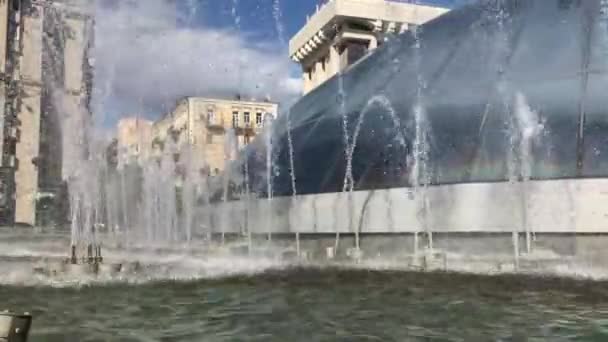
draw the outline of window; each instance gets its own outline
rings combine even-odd
[[[213,110],[214,109],[208,109],[207,112],[207,119],[208,123],[215,123],[215,114]]]
[[[208,144],[212,144],[213,142],[213,135],[209,133],[208,133],[206,137],[206,143]]]
[[[263,116],[262,112],[257,112],[256,115],[256,125],[261,126],[263,123]]]
[[[353,41],[348,43],[347,48],[347,61],[348,65],[352,65],[353,64],[363,57],[367,52],[367,43],[362,41]]]
[[[246,125],[250,123],[250,112],[244,112],[244,122]]]
[[[239,123],[239,112],[237,111],[233,111],[232,116],[232,123],[233,127],[238,127]]]

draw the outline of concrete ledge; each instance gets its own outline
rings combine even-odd
[[[432,240],[421,234],[396,233],[398,234],[361,234],[359,251],[355,245],[355,238],[353,234],[341,234],[336,245],[336,234],[300,235],[299,245],[294,234],[277,234],[269,242],[266,235],[255,235],[251,241],[252,250],[250,254],[246,242],[227,244],[225,249],[230,253],[235,252],[234,245],[239,246],[237,255],[249,255],[253,257],[277,258],[289,262],[297,261],[315,264],[385,265],[408,270],[435,271],[452,271],[493,274],[517,272],[547,274],[558,274],[563,271],[574,272],[584,272],[592,269],[608,276],[608,250],[602,247],[608,245],[608,234],[564,234],[538,233],[531,240],[531,251],[526,251],[525,234],[519,234],[519,240],[516,246],[512,235],[503,233],[474,234],[466,233],[432,233],[433,248],[429,246]],[[327,252],[331,248],[331,257]],[[300,253],[298,258],[298,244]]]
[[[507,233],[517,232],[546,233],[608,233],[608,179],[572,179],[565,180],[531,181],[525,184],[504,182],[496,183],[479,183],[433,186],[424,193],[411,188],[397,188],[382,190],[360,191],[350,193],[332,193],[276,198],[271,201],[264,199],[250,201],[246,206],[244,202],[231,202],[227,204],[219,204],[203,210],[211,218],[213,231],[237,232],[250,230],[255,233],[292,233],[299,232],[303,234],[350,233],[378,233],[382,234],[411,233],[427,231],[449,233]]]

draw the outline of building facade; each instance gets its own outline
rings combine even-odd
[[[265,123],[270,118],[276,118],[278,111],[278,104],[267,101],[259,101],[236,99],[232,100],[194,97],[188,97],[178,101],[176,107],[167,115],[154,123],[140,119],[127,118],[120,121],[118,127],[117,146],[119,165],[158,157],[172,148],[177,151],[183,151],[185,147],[191,147],[197,159],[208,168],[211,174],[219,174],[225,167],[227,160],[235,157],[226,158],[226,149],[227,139],[234,139],[234,150],[238,150],[247,144],[262,130]]]
[[[129,117],[120,120],[117,125],[117,136],[116,140],[117,146],[117,163],[119,167],[137,162],[142,161],[150,157],[150,146],[152,138],[152,132],[153,122],[151,121],[140,118]]]
[[[66,194],[63,171],[65,140],[61,127],[75,115],[90,115],[89,106],[92,81],[92,68],[88,54],[93,43],[93,32],[92,1],[83,0],[9,1],[0,1],[0,71],[2,78],[0,85],[0,99],[2,174],[2,196],[0,202],[0,224],[16,223],[29,225],[55,223],[59,218],[54,216],[63,212],[59,207],[66,202],[61,198]]]
[[[387,34],[402,33],[431,20],[449,11],[443,8],[382,0],[330,0],[322,3],[314,14],[308,18],[306,24],[289,42],[289,52],[291,59],[302,66],[303,93],[306,94],[360,59],[369,51],[374,49],[380,45]]]

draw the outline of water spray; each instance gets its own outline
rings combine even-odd
[[[289,151],[289,159],[290,173],[292,193],[291,202],[292,200],[292,207],[295,202],[297,197],[296,178],[295,166],[294,157],[294,151],[292,134],[291,119],[291,110],[288,110],[287,114],[286,125],[287,134]],[[300,255],[300,235],[299,231],[296,231],[296,251],[299,258]]]

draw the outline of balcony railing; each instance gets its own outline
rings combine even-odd
[[[224,120],[220,118],[214,117],[208,117],[207,120],[207,126],[210,127],[219,127],[223,128],[224,126]]]
[[[255,126],[255,124],[251,122],[234,122],[233,120],[233,128],[241,130],[250,130],[254,128]]]

